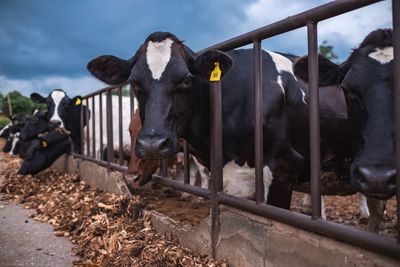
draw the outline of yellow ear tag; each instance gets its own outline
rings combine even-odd
[[[215,64],[214,62],[215,66],[214,70],[211,73],[210,77],[210,81],[220,81],[221,75],[221,70],[219,66],[219,62],[215,62]]]
[[[81,99],[79,98],[77,98],[75,104],[77,106],[81,104]]]
[[[42,147],[45,148],[48,146],[47,142],[44,140],[42,140]]]

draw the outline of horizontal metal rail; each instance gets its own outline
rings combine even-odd
[[[92,162],[104,167],[108,168],[108,166],[111,170],[115,170],[121,172],[125,172],[127,171],[127,167],[126,166],[122,166],[118,164],[111,162],[108,163],[107,161],[100,160],[92,157],[74,153],[73,156],[80,159]]]
[[[331,18],[360,8],[371,4],[383,1],[384,0],[336,0],[309,10],[284,19],[238,36],[197,51],[197,53],[202,53],[211,49],[217,49],[223,51],[227,51],[253,43],[253,40],[262,40],[303,27],[310,21],[317,22]]]

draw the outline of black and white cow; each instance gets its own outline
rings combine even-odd
[[[48,111],[46,110],[38,110],[32,117],[26,121],[24,126],[23,127],[20,132],[20,137],[21,141],[28,141],[37,138],[39,135],[52,130],[52,129],[56,128],[57,125],[50,122],[48,116]]]
[[[23,162],[18,172],[20,174],[35,174],[51,166],[62,154],[71,152],[71,143],[69,135],[63,131],[59,129],[55,129],[44,135],[32,141],[32,142],[27,151]]]
[[[26,121],[30,119],[30,115],[23,114],[19,114],[11,117],[11,125],[7,126],[6,142],[5,146],[3,148],[3,152],[9,153],[11,155],[18,155],[20,150],[20,133],[21,129],[25,126]]]
[[[209,129],[209,102],[208,81],[215,63],[219,63],[224,79],[222,83],[223,149],[224,164],[234,160],[242,166],[245,162],[250,168],[254,167],[254,98],[252,82],[253,72],[253,50],[238,50],[225,53],[215,50],[208,51],[200,55],[193,52],[175,36],[169,33],[157,32],[150,35],[132,58],[128,60],[123,60],[113,56],[101,56],[88,63],[88,68],[94,76],[109,84],[118,84],[129,80],[139,101],[143,126],[136,141],[136,155],[148,159],[169,158],[179,152],[178,137],[186,139],[194,149],[195,155],[208,169],[210,148]],[[302,156],[294,150],[291,143],[289,119],[286,105],[303,105],[306,109],[305,94],[297,84],[291,69],[293,63],[287,58],[275,53],[262,51],[263,84],[264,160],[275,175],[273,183],[281,183],[277,178],[286,165],[291,167],[284,169],[295,174],[304,174],[305,162]],[[284,187],[280,186],[278,191]]]
[[[10,128],[12,126],[12,122],[10,122],[7,124],[2,128],[1,127],[0,134],[0,138],[5,138],[6,140],[9,134]]]
[[[346,99],[349,124],[351,128],[352,136],[350,147],[353,147],[350,173],[352,185],[366,196],[379,199],[387,199],[395,194],[396,188],[395,150],[394,129],[394,100],[392,78],[392,68],[393,54],[392,29],[379,29],[368,34],[359,46],[354,50],[346,61],[338,65],[321,56],[319,58],[320,85],[339,85],[343,92]],[[296,75],[304,80],[308,80],[307,57],[303,57],[294,64],[294,70]]]
[[[31,94],[31,98],[34,102],[39,103],[46,104],[48,112],[47,115],[50,122],[68,130],[74,146],[75,151],[79,153],[82,150],[80,149],[81,143],[81,132],[80,128],[81,116],[81,108],[84,108],[83,112],[84,118],[89,111],[86,107],[82,105],[82,99],[79,95],[71,99],[67,95],[63,90],[59,89],[54,89],[46,98],[36,93]]]

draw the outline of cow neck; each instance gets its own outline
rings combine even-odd
[[[192,83],[192,89],[190,99],[190,111],[187,117],[186,126],[183,132],[183,137],[193,148],[193,154],[200,159],[200,160],[205,166],[209,168],[210,162],[210,140],[209,125],[210,121],[209,116],[209,89],[208,82],[202,81],[197,78]]]

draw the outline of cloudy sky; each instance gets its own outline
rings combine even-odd
[[[105,85],[90,76],[86,68],[87,62],[94,57],[104,54],[111,54],[124,58],[130,57],[149,34],[155,31],[170,31],[176,35],[195,51],[246,32],[328,2],[323,0],[215,0],[211,1],[195,0],[188,1],[174,0],[148,0],[144,1],[126,0],[84,0],[80,1],[42,0],[0,0],[0,92],[5,93],[12,90],[20,90],[25,96],[35,91],[46,95],[52,88],[61,88],[68,92],[70,96],[81,95],[100,88]],[[376,28],[391,27],[391,1],[386,1],[319,23],[319,43],[325,40],[334,47],[335,52],[341,60],[345,59],[353,48],[359,44],[365,35]],[[300,55],[306,54],[306,32],[304,28],[263,41],[263,48]]]

